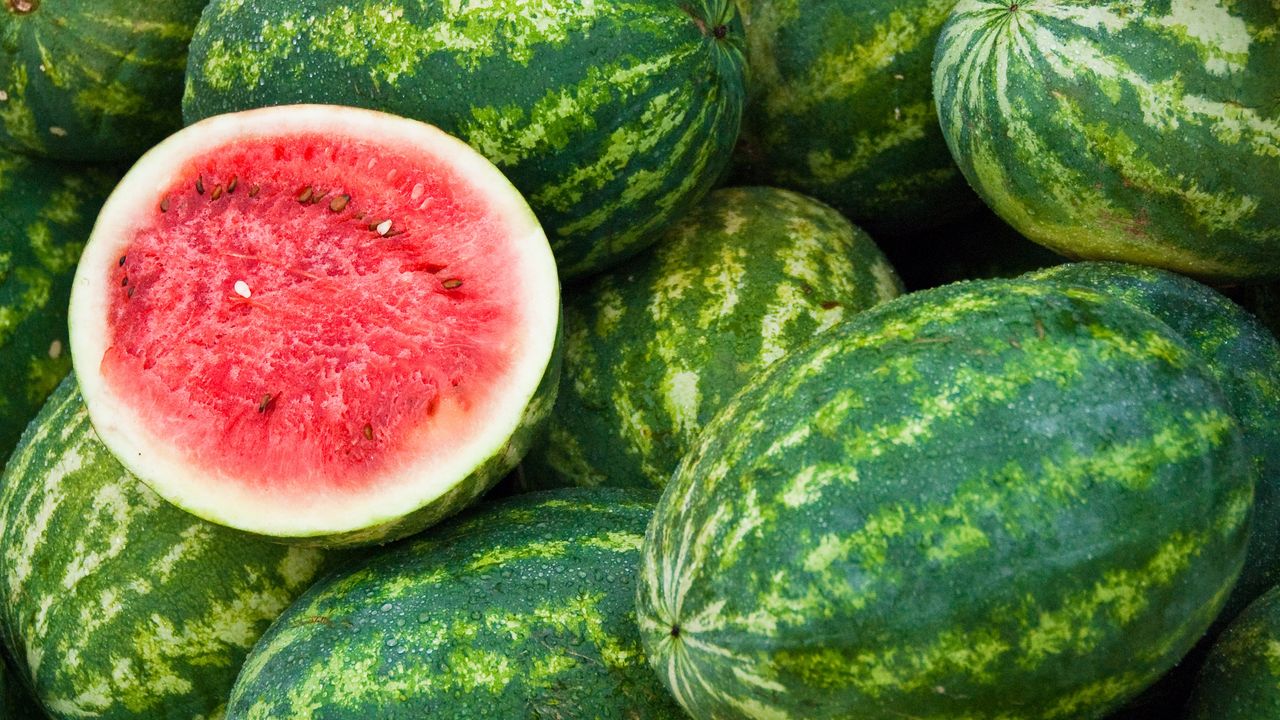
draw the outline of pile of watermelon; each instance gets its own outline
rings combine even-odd
[[[0,6],[0,494],[0,718],[362,719],[366,718],[1031,720],[1280,719],[1280,5],[1270,0],[877,0],[865,3],[780,0],[477,1],[5,0]]]

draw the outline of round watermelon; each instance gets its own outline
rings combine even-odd
[[[934,60],[934,95],[943,132],[960,169],[989,206],[1025,236],[1071,258],[1125,261],[1156,266],[1215,281],[1280,277],[1280,112],[1275,79],[1280,70],[1280,6],[1270,0],[1244,0],[1232,3],[1047,0],[960,0],[943,29]]]
[[[355,105],[423,120],[463,139],[495,163],[525,196],[545,227],[564,278],[576,278],[617,263],[652,243],[658,230],[688,209],[709,189],[727,165],[738,133],[745,94],[741,30],[731,0],[594,2],[564,0],[464,3],[409,0],[392,6],[373,0],[334,4],[326,0],[212,0],[192,40],[183,108],[187,122],[235,110],[297,102]]]
[[[221,116],[187,127],[146,154],[107,200],[77,269],[70,303],[71,353],[93,424],[105,443],[127,468],[168,500],[206,519],[261,535],[323,545],[382,543],[419,530],[469,504],[518,463],[554,400],[558,374],[559,287],[555,264],[543,232],[521,196],[488,161],[460,141],[424,123],[367,110],[329,106],[285,106]]]
[[[956,284],[892,300],[814,338],[758,376],[715,417],[668,483],[646,535],[637,605],[642,639],[654,670],[693,718],[751,717],[858,718],[1100,718],[1160,676],[1192,645],[1224,604],[1244,559],[1253,491],[1237,423],[1201,356],[1156,317],[1096,291],[1037,282],[996,280]]]

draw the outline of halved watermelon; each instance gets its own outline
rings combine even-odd
[[[92,422],[103,440],[124,465],[166,499],[203,518],[254,533],[327,545],[379,542],[410,534],[464,507],[519,461],[534,427],[549,411],[558,380],[559,285],[546,237],[524,200],[496,168],[460,141],[429,125],[373,111],[303,104],[212,117],[177,133],[149,152],[131,169],[102,210],[74,280],[70,312],[72,356]]]

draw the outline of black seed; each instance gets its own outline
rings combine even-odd
[[[168,197],[166,196],[160,203],[159,207],[162,213],[167,211],[169,207],[170,202]]]
[[[128,279],[127,275],[122,278],[121,286],[127,286],[128,284]]]
[[[301,189],[296,198],[299,203],[305,204],[309,202],[312,198],[314,190],[311,186],[306,186]]]
[[[346,208],[350,200],[350,196],[346,194],[342,194],[337,196],[330,201],[329,208],[332,212],[340,212]]]
[[[217,200],[222,196],[223,192],[223,185],[219,184],[215,186],[215,187],[211,195],[211,200]]]
[[[202,176],[199,176],[195,184],[195,188],[198,194],[203,195],[205,191]]]
[[[234,175],[227,185],[227,194],[235,193],[234,192],[238,184],[238,177]]]
[[[267,393],[262,396],[257,408],[259,413],[264,413],[271,408],[275,401],[276,395],[271,393]]]
[[[126,257],[127,256],[123,255],[119,258],[118,265],[119,263],[119,266],[124,266],[126,262]]]
[[[448,279],[442,282],[442,286],[447,289],[454,289],[460,287],[463,283],[463,281],[459,279],[454,278],[452,279]]]
[[[259,194],[260,186],[255,184],[251,186],[249,193],[249,197],[255,197]]]
[[[364,436],[368,440],[373,440],[373,430],[371,424],[367,423],[363,427],[362,431]]]

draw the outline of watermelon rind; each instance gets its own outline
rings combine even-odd
[[[681,712],[646,665],[636,626],[633,599],[639,548],[658,493],[649,489],[592,488],[558,490],[524,495],[484,505],[319,582],[279,618],[250,655],[232,693],[227,715],[234,720],[314,717],[403,719],[544,718],[616,720],[668,720]]]
[[[0,631],[22,681],[31,687],[50,717],[125,720],[220,717],[243,658],[274,618],[341,556],[269,542],[202,521],[168,504],[129,474],[95,435],[74,378],[69,375],[28,428],[0,483]]]
[[[558,384],[560,297],[555,263],[541,228],[521,196],[492,164],[459,140],[421,122],[358,108],[309,105],[266,108],[213,117],[179,131],[146,153],[127,174],[103,206],[73,283],[69,317],[73,361],[95,429],[122,464],[167,500],[206,520],[260,535],[330,546],[383,542],[412,533],[460,509],[491,486],[520,461],[529,443],[530,425],[547,416]],[[482,188],[490,212],[504,221],[520,271],[518,295],[524,318],[509,342],[523,350],[504,378],[509,388],[494,400],[491,415],[446,457],[400,467],[373,488],[342,496],[292,497],[288,508],[248,486],[228,481],[185,462],[179,449],[139,420],[128,399],[109,389],[98,366],[110,344],[106,315],[108,293],[114,289],[104,269],[115,265],[140,215],[154,210],[156,192],[171,185],[185,160],[247,139],[332,131],[422,146],[475,188]]]

